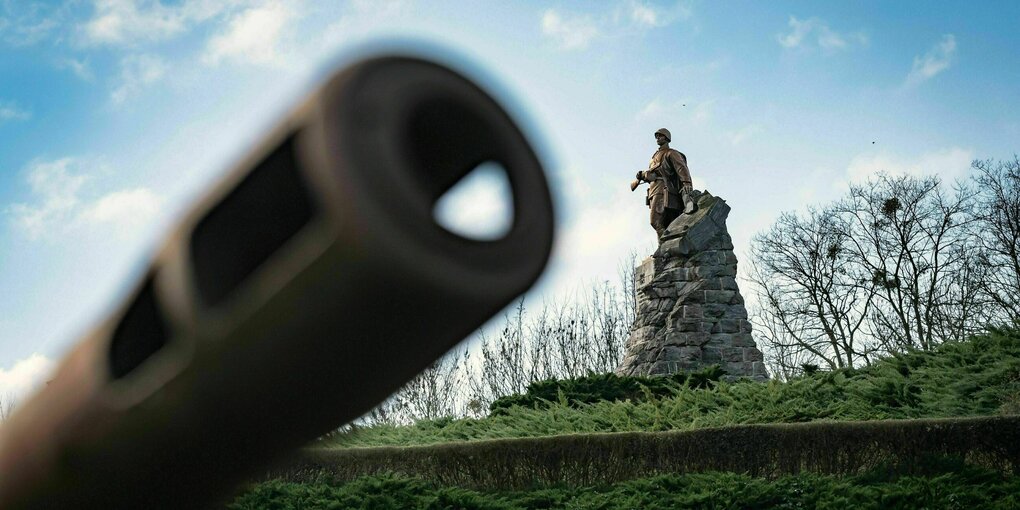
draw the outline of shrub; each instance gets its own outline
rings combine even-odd
[[[555,398],[545,398],[549,392],[516,397],[529,405],[507,405],[483,419],[424,420],[409,426],[378,426],[358,429],[355,433],[331,437],[320,446],[422,445],[444,442],[596,432],[679,430],[753,423],[789,423],[825,420],[872,420],[1009,414],[1020,387],[1020,333],[1012,329],[981,335],[964,342],[948,342],[929,352],[915,351],[877,361],[868,367],[819,372],[784,382],[714,382],[699,390],[666,379],[640,388],[640,397],[621,400],[594,400],[594,395],[622,395],[634,390],[624,386],[630,379],[607,376],[581,379],[589,381],[618,381],[612,384],[572,382],[549,383],[541,388],[556,388]]]
[[[307,483],[298,483],[276,480],[252,486],[228,505],[229,510],[294,509],[320,510],[344,508],[388,509],[393,508],[444,509],[449,508],[502,510],[517,509],[574,508],[622,509],[645,508],[689,508],[712,509],[752,508],[802,509],[886,508],[1004,509],[1020,507],[1020,477],[1006,475],[985,469],[951,466],[947,469],[935,468],[925,476],[907,475],[880,469],[849,477],[828,476],[806,473],[767,480],[741,474],[716,472],[660,475],[613,484],[574,488],[563,486],[517,491],[482,491],[443,486],[396,474],[379,474],[345,483],[323,479]]]
[[[661,473],[682,473],[719,470],[770,477],[807,471],[830,474],[850,474],[890,464],[900,472],[916,473],[933,456],[962,458],[971,463],[1008,472],[1020,470],[1020,417],[985,417],[981,418],[749,425],[683,431],[561,435],[548,437],[465,442],[402,448],[315,449],[306,451],[283,474],[326,471],[337,479],[350,480],[362,475],[393,471],[416,475],[435,482],[466,487],[507,489],[561,483],[579,486],[614,482]]]
[[[512,406],[518,406],[537,409],[546,408],[555,401],[574,407],[598,402],[643,401],[653,398],[665,398],[675,395],[680,388],[706,388],[713,382],[719,381],[725,373],[718,365],[712,365],[700,371],[689,373],[679,373],[663,377],[641,377],[619,376],[612,373],[602,374],[593,374],[588,376],[562,380],[545,380],[530,384],[524,394],[517,394],[499,398],[490,405],[490,413],[495,414],[505,414]]]

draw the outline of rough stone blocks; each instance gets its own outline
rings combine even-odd
[[[737,291],[727,290],[707,290],[705,294],[706,303],[725,304],[729,305],[737,294]]]
[[[689,215],[683,215],[671,224],[658,250],[635,270],[637,316],[629,338],[623,363],[616,373],[639,375],[666,375],[681,371],[697,370],[713,364],[720,365],[727,373],[726,378],[748,378],[765,381],[768,376],[760,352],[755,345],[737,280],[737,261],[725,223],[730,208],[724,201],[707,193],[696,192],[699,210]]]
[[[721,349],[721,353],[724,361],[729,362],[744,362],[744,348],[730,347],[725,347]]]
[[[674,331],[668,334],[665,340],[665,345],[687,346],[699,346],[703,345],[709,341],[709,334],[704,332],[691,332],[683,333]]]
[[[722,333],[735,333],[739,332],[739,324],[736,319],[723,319],[719,321],[720,328]]]
[[[736,334],[731,336],[731,344],[736,347],[757,347],[750,333],[740,332],[742,333]]]
[[[678,321],[676,326],[679,332],[683,333],[690,332],[702,332],[702,320],[693,320],[683,319],[685,320]]]
[[[763,355],[755,346],[750,348],[743,348],[743,355],[744,353],[743,359],[744,361],[759,362],[763,362]]]
[[[708,303],[703,305],[702,309],[704,317],[709,318],[722,318],[728,312],[729,306],[724,304],[714,303]]]
[[[759,376],[763,376],[768,377],[768,373],[764,363],[759,361],[760,362],[754,362],[752,366],[752,375]]]
[[[702,307],[698,305],[691,304],[687,305],[686,304],[681,307],[682,317],[686,319],[700,319],[704,317]]]

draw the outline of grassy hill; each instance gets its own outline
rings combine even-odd
[[[878,471],[846,477],[821,476],[809,473],[768,480],[741,474],[719,472],[656,476],[600,487],[556,487],[525,491],[481,491],[441,485],[399,475],[384,475],[338,484],[326,480],[304,483],[273,481],[257,485],[239,497],[228,507],[232,510],[293,509],[311,510],[342,509],[490,509],[494,510],[559,508],[620,510],[689,508],[706,509],[871,509],[928,508],[968,510],[977,509],[1020,509],[1020,477],[1006,476],[993,471],[962,466],[947,466],[923,475],[903,475]]]
[[[930,352],[917,351],[882,359],[863,369],[816,373],[786,382],[717,382],[707,385],[694,378],[694,384],[657,382],[637,394],[624,388],[633,379],[607,376],[533,385],[529,394],[508,399],[527,405],[507,407],[496,401],[496,411],[486,418],[425,420],[410,426],[380,426],[360,429],[322,441],[323,447],[398,446],[421,445],[449,442],[584,433],[682,430],[743,424],[808,422],[820,420],[868,420],[983,416],[1020,413],[1020,331],[998,331],[963,342],[947,343]]]
[[[918,508],[1019,508],[1017,467],[1020,401],[1020,331],[1006,330],[943,345],[931,352],[912,352],[884,359],[862,369],[817,373],[782,383],[710,382],[717,373],[651,381],[605,375],[534,384],[527,393],[497,401],[487,418],[431,420],[404,427],[381,426],[361,429],[317,443],[318,467],[285,473],[283,478],[251,486],[230,508],[724,508]],[[603,477],[575,478],[564,464]],[[930,421],[935,418],[1001,416],[998,419]],[[606,465],[629,471],[622,476],[605,478]],[[597,463],[608,452],[617,452],[617,457]],[[358,468],[374,474],[358,478]]]

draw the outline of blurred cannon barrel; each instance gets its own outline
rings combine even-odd
[[[535,152],[507,112],[472,81],[445,66],[417,57],[396,55],[368,58],[340,70],[300,105],[183,217],[153,258],[147,272],[122,305],[71,350],[48,385],[18,409],[0,429],[0,508],[196,508],[222,501],[242,481],[276,459],[370,410],[531,286],[548,262],[553,232],[553,211],[545,175]],[[437,223],[432,212],[437,199],[481,163],[496,162],[505,170],[512,191],[513,219],[509,231],[499,240],[478,240],[457,235]]]

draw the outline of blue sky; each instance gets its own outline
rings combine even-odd
[[[674,133],[674,146],[687,154],[696,187],[723,196],[734,209],[728,222],[744,272],[749,239],[782,212],[837,198],[848,185],[881,171],[966,178],[971,159],[1008,158],[1020,149],[1019,3],[951,2],[487,2],[211,0],[77,0],[50,2],[0,0],[0,392],[25,393],[67,348],[99,319],[134,280],[158,238],[193,199],[338,62],[368,45],[399,38],[448,49],[453,58],[510,104],[537,143],[551,175],[559,211],[560,235],[550,270],[532,294],[536,299],[569,295],[593,281],[616,280],[620,264],[631,251],[643,257],[655,247],[641,193],[630,193],[626,184],[655,150],[653,131],[666,126]]]

